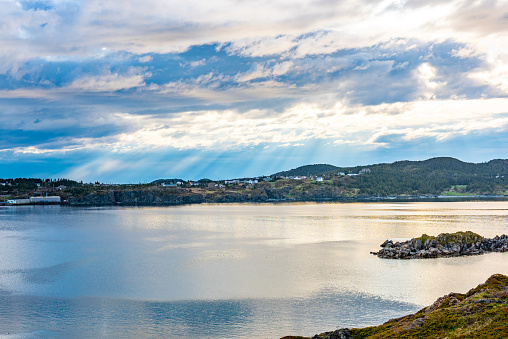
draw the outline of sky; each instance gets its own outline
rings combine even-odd
[[[139,183],[161,178],[222,179],[266,175],[308,164],[325,163],[343,167],[406,160],[423,160],[438,156],[451,156],[467,162],[481,162],[508,157],[508,1],[432,0],[380,1],[358,0],[265,0],[251,1],[229,0],[157,0],[131,1],[0,0],[0,177],[68,178],[88,182]]]

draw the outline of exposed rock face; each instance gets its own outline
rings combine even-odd
[[[381,244],[382,250],[370,253],[382,258],[395,259],[435,258],[440,257],[452,257],[470,255],[478,255],[490,252],[504,252],[508,251],[508,235],[497,236],[491,239],[483,237],[475,233],[468,231],[469,232],[443,233],[436,237],[430,236],[424,234],[419,238],[414,238],[408,241],[402,242],[395,242],[388,240]]]
[[[90,194],[78,199],[74,198],[69,199],[70,204],[76,206],[82,205],[87,206],[100,206],[123,205],[131,206],[170,205],[179,205],[206,202],[203,196],[199,194],[183,195],[175,193],[147,191],[137,191],[111,191],[100,194]]]
[[[349,329],[339,329],[331,332],[327,332],[320,334],[315,335],[312,339],[354,339]]]
[[[289,186],[278,188],[258,187],[258,185],[247,190],[235,192],[234,190],[212,190],[208,192],[194,193],[184,189],[154,189],[152,188],[128,190],[119,189],[103,190],[102,189],[83,195],[71,195],[64,197],[71,206],[110,206],[114,205],[133,206],[174,205],[205,203],[233,203],[254,202],[258,203],[280,201],[345,201],[353,199],[342,196],[340,189],[334,186],[325,186],[313,187],[301,190],[295,190]]]

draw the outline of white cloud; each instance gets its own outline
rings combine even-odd
[[[87,75],[74,80],[66,89],[68,90],[82,92],[105,92],[114,91],[136,87],[144,86],[144,75],[137,73],[136,69],[132,68],[129,74],[112,73],[109,70],[103,74],[99,75]]]
[[[113,53],[129,52],[139,56],[136,60],[147,64],[153,60],[147,53],[183,52],[193,45],[212,43],[224,44],[228,52],[251,57],[273,56],[278,63],[269,65],[260,63],[256,68],[236,76],[240,82],[280,76],[291,71],[305,71],[314,61],[309,57],[329,54],[345,49],[368,47],[382,44],[388,53],[402,47],[409,48],[408,41],[443,41],[450,38],[468,45],[452,51],[452,56],[464,58],[485,55],[486,64],[491,66],[491,71],[479,70],[471,78],[495,87],[498,95],[507,91],[503,69],[508,62],[503,46],[506,46],[506,22],[501,16],[508,11],[507,1],[489,2],[471,2],[456,0],[447,2],[427,1],[385,1],[374,3],[366,1],[361,2],[309,0],[264,2],[258,3],[221,0],[210,3],[194,0],[184,2],[147,0],[144,6],[128,1],[119,6],[110,2],[92,0],[84,2],[55,2],[51,11],[25,11],[13,1],[2,2],[0,17],[0,73],[9,73],[14,79],[20,79],[26,74],[19,68],[27,60],[41,58],[47,60],[73,60],[79,62],[96,58],[109,60]],[[140,72],[131,74],[87,74],[71,83],[68,90],[91,92],[106,92],[144,86],[144,75]],[[50,92],[25,89],[0,95],[4,97],[40,97],[46,94],[55,96],[55,91]],[[195,97],[196,88],[185,81],[175,81],[176,86]],[[343,66],[327,63],[325,57],[315,63],[314,67],[326,64],[331,73]],[[206,62],[202,59],[187,63],[191,67],[201,66]],[[482,24],[465,26],[468,20],[481,20]],[[475,11],[481,14],[481,18],[472,17]],[[305,63],[289,63],[300,59]],[[208,84],[212,86],[220,82],[216,81]]]
[[[278,115],[258,109],[241,113],[234,110],[196,112],[162,115],[135,116],[117,113],[105,120],[107,125],[111,120],[130,131],[101,138],[70,138],[66,140],[57,140],[49,144],[16,149],[16,152],[31,153],[51,152],[59,148],[59,142],[62,150],[97,150],[124,153],[132,153],[162,149],[193,149],[226,150],[251,147],[262,144],[287,145],[301,144],[310,139],[326,139],[337,144],[369,145],[373,147],[390,146],[386,141],[382,141],[382,136],[399,135],[401,140],[409,141],[421,138],[431,138],[437,140],[443,140],[472,133],[487,133],[492,130],[503,131],[508,129],[508,99],[491,99],[487,100],[424,100],[411,103],[384,104],[372,106],[351,106],[347,103],[337,102],[333,107],[323,108],[318,104],[301,103],[293,106]]]
[[[239,82],[247,82],[256,79],[262,78],[269,77],[272,73],[261,64],[259,63],[255,63],[252,68],[248,71],[244,73],[240,73],[236,75],[235,80]]]
[[[500,96],[504,96],[508,95],[508,52],[504,46],[508,46],[508,35],[501,37],[488,37],[479,42],[474,44],[474,50],[481,51],[481,58],[485,63],[485,67],[479,68],[469,73],[469,77],[481,84],[490,86],[493,90],[491,95]]]
[[[278,76],[283,75],[287,73],[291,70],[292,70],[295,65],[294,64],[292,61],[286,61],[284,62],[278,63],[274,65],[272,72],[273,75]]]
[[[139,62],[144,63],[151,62],[153,60],[152,56],[148,55],[141,57],[137,60],[139,60]]]
[[[190,67],[197,67],[202,66],[206,64],[206,60],[204,59],[200,59],[202,60],[194,61],[193,61],[189,63]]]
[[[32,87],[13,89],[0,89],[0,98],[13,99],[19,99],[24,98],[50,100],[61,100],[73,95],[79,95],[85,93],[114,92],[115,91],[141,87],[145,86],[145,78],[151,76],[151,74],[135,67],[132,67],[123,73],[115,72],[114,73],[109,70],[102,71],[100,74],[84,74],[78,77],[68,84],[58,87],[54,86]]]
[[[35,146],[19,147],[9,149],[3,149],[2,152],[11,151],[16,155],[23,154],[41,155],[54,154],[59,154],[70,153],[75,151],[84,150],[87,148],[85,145],[73,146],[66,146],[56,145],[55,144],[56,148],[48,148],[49,144],[43,144]]]
[[[337,31],[328,31],[322,32],[322,31],[303,38],[298,41],[298,45],[294,51],[286,53],[288,57],[301,58],[311,55],[328,54],[333,53],[343,48],[356,47],[351,40],[353,40],[350,35]]]
[[[226,50],[230,53],[253,57],[259,57],[282,54],[290,50],[298,45],[295,36],[277,36],[254,40],[252,39],[245,39],[234,41]]]
[[[426,99],[430,99],[435,98],[440,91],[440,89],[447,85],[445,81],[440,81],[437,72],[436,68],[431,66],[429,63],[422,63],[416,70],[416,77],[420,83],[420,91],[419,95]]]
[[[177,52],[186,50],[189,46],[214,42],[225,43],[232,42],[231,49],[243,55],[258,56],[277,55],[292,51],[296,57],[334,52],[339,49],[368,46],[397,37],[405,37],[421,39],[445,39],[453,37],[459,40],[478,39],[487,34],[501,34],[507,31],[507,22],[502,18],[507,8],[506,1],[472,3],[460,0],[445,2],[426,1],[424,6],[401,5],[400,1],[367,2],[302,0],[296,1],[273,1],[251,2],[228,0],[221,0],[210,2],[191,0],[185,2],[148,0],[142,6],[132,1],[124,1],[120,7],[116,3],[94,0],[83,2],[53,2],[54,8],[49,11],[25,11],[13,1],[2,1],[0,41],[3,55],[22,55],[26,58],[63,55],[77,57],[98,55],[105,48],[114,51],[127,51],[139,54]]]
[[[500,94],[504,95],[508,94],[508,64],[503,62],[493,64],[492,68],[487,71],[474,72],[469,75],[471,79],[477,80],[478,82],[486,84],[493,88]]]
[[[470,45],[468,45],[462,48],[452,50],[451,54],[452,56],[464,59],[465,58],[469,58],[477,56],[480,54],[479,51],[474,48]]]
[[[209,103],[228,104],[260,99],[285,98],[296,97],[305,93],[310,93],[313,89],[309,87],[296,88],[296,86],[274,80],[269,79],[261,81],[251,82],[248,81],[269,75],[261,65],[259,70],[253,69],[252,73],[240,74],[233,80],[243,82],[238,86],[232,86],[227,82],[232,80],[228,77],[213,73],[209,73],[194,79],[187,81],[182,81],[172,82],[159,86],[154,86],[150,88],[160,94],[176,98],[199,99],[201,103]],[[227,87],[219,87],[224,83]]]

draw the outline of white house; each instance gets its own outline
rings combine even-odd
[[[225,180],[225,184],[239,184],[240,182],[241,181],[237,179],[233,179],[231,180]]]
[[[323,177],[316,177],[316,182],[323,182]]]

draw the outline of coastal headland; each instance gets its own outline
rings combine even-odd
[[[451,293],[439,298],[431,305],[414,314],[390,320],[381,325],[377,326],[362,328],[343,329],[317,334],[313,337],[287,336],[281,339],[363,339],[386,338],[447,338],[451,339],[460,338],[506,338],[508,334],[508,276],[496,274],[488,278],[486,282],[464,294],[458,293]]]

